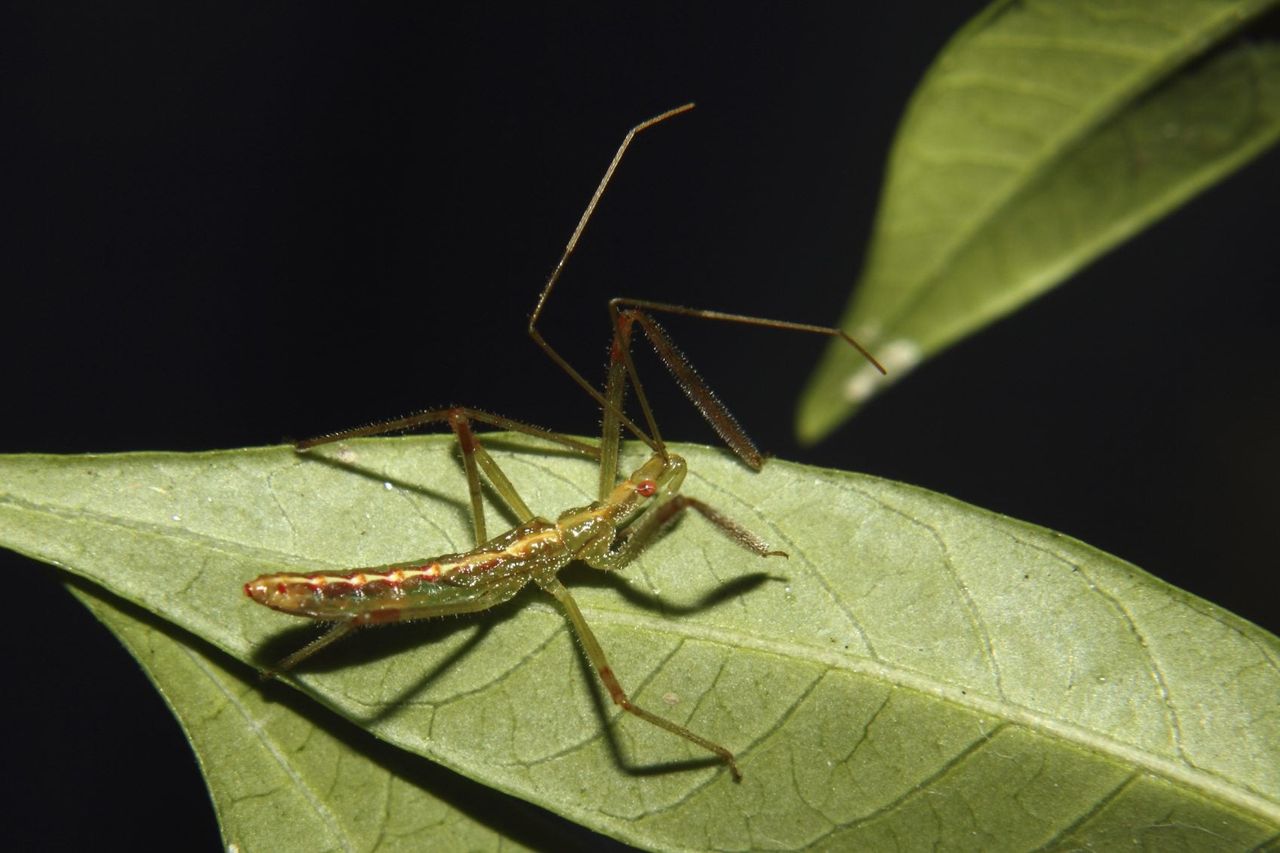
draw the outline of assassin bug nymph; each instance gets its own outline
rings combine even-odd
[[[758,470],[765,459],[651,315],[659,312],[840,337],[884,371],[856,341],[839,329],[756,318],[632,299],[613,299],[609,305],[614,330],[605,391],[597,390],[545,340],[536,327],[549,296],[632,139],[641,131],[693,107],[688,103],[640,123],[626,134],[543,288],[527,327],[534,342],[602,408],[604,427],[599,446],[509,419],[463,407],[431,410],[298,443],[300,451],[326,443],[446,422],[457,437],[470,496],[476,548],[465,552],[352,571],[267,574],[245,584],[245,593],[257,602],[283,612],[333,624],[327,632],[281,661],[274,672],[286,671],[346,635],[366,626],[487,610],[511,598],[531,581],[556,598],[613,701],[627,712],[702,747],[724,761],[736,782],[743,775],[731,750],[635,704],[628,697],[569,590],[558,580],[558,572],[574,560],[607,572],[627,565],[674,517],[691,508],[742,547],[762,557],[781,556],[758,537],[703,502],[678,492],[688,470],[684,459],[666,449],[630,355],[632,329],[638,325],[689,398],[743,463]],[[523,433],[599,460],[599,500],[563,511],[552,521],[534,514],[473,432],[472,422]],[[490,539],[485,530],[480,473],[520,522],[516,528]],[[619,483],[617,474],[620,434],[624,428],[650,448],[651,457]],[[632,388],[646,424],[643,428],[622,411],[627,384]]]

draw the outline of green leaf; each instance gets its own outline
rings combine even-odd
[[[1026,303],[1261,153],[1280,136],[1280,45],[1273,41],[1221,44],[1258,14],[1277,5],[1275,0],[1229,2],[1097,3],[1066,0],[1045,4],[997,3],[965,27],[945,48],[915,93],[897,134],[865,268],[841,324],[883,359],[891,374],[884,380],[846,346],[829,347],[802,397],[797,416],[797,432],[803,441],[818,441],[888,382],[900,379],[923,359]]]
[[[384,744],[283,687],[262,687],[252,672],[144,613],[87,585],[72,584],[67,589],[119,638],[152,680],[182,726],[195,751],[210,790],[227,849],[289,851],[397,849],[528,849],[510,837],[512,825],[531,822],[506,798]],[[489,820],[508,827],[506,836],[485,824]]]
[[[749,556],[696,516],[685,519],[621,575],[573,569],[564,574],[632,697],[736,751],[746,775],[741,785],[690,744],[618,712],[603,698],[552,600],[534,590],[489,613],[364,633],[307,662],[295,681],[302,691],[388,742],[633,844],[664,849],[828,846],[846,848],[948,844],[995,849],[1046,845],[1237,849],[1276,841],[1280,821],[1280,639],[1076,541],[904,485],[774,461],[754,475],[723,453],[689,446],[687,493],[703,498],[790,554],[787,561]],[[285,447],[198,454],[137,454],[109,457],[0,456],[0,542],[68,569],[248,663],[277,660],[315,634],[245,598],[241,585],[259,573],[287,568],[371,565],[465,548],[469,535],[461,473],[445,436],[353,442],[303,457]],[[529,504],[550,513],[586,501],[596,479],[590,462],[544,453],[494,452]],[[237,724],[193,738],[201,752],[261,748],[262,736]],[[326,741],[320,772],[368,758],[359,738]],[[246,708],[259,688],[236,676],[229,689]],[[239,798],[279,787],[250,778]]]

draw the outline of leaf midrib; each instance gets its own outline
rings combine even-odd
[[[607,624],[648,631],[659,629],[684,641],[696,640],[792,660],[796,659],[819,664],[830,670],[840,670],[869,676],[892,685],[930,695],[954,705],[1055,735],[1063,740],[1180,782],[1229,803],[1247,809],[1272,822],[1280,821],[1280,803],[1228,782],[1217,775],[1154,754],[1106,735],[1044,714],[1011,701],[985,698],[965,688],[948,685],[930,676],[863,657],[848,655],[814,646],[769,639],[725,628],[700,626],[687,620],[675,623],[626,611],[584,606],[595,624]]]

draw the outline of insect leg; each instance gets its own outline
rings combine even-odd
[[[760,318],[627,298],[613,298],[608,305],[615,330],[615,341],[629,342],[631,325],[638,324],[681,389],[721,438],[745,464],[756,470],[761,469],[765,458],[731,413],[697,372],[684,354],[648,312],[660,312],[783,330],[804,332],[841,338],[867,358],[882,374],[886,371],[865,348],[845,332],[837,328]],[[653,422],[628,350],[623,352],[629,378],[636,389],[637,399],[648,417]]]
[[[648,435],[589,382],[554,348],[546,341],[537,326],[549,297],[622,159],[636,135],[657,124],[693,108],[693,104],[689,103],[667,111],[638,124],[626,134],[576,225],[559,260],[544,285],[529,320],[527,331],[537,346],[578,385],[607,412],[611,410],[618,423],[626,428],[655,452],[662,452],[661,443]],[[602,495],[608,490],[602,489]]]
[[[459,446],[468,488],[475,541],[477,547],[487,540],[486,526],[481,486],[475,458],[479,445],[465,415],[451,410],[447,416],[449,425],[455,435]]]
[[[587,555],[586,562],[593,567],[605,570],[614,570],[626,565],[651,543],[659,532],[685,510],[693,509],[713,524],[724,534],[742,547],[762,557],[778,556],[787,557],[786,552],[772,549],[758,536],[702,501],[678,493],[669,500],[653,509],[625,530],[617,546],[601,554]]]
[[[661,506],[657,507],[637,523],[629,527],[623,535],[622,541],[614,551],[623,563],[631,560],[646,547],[661,530],[685,510],[693,510],[716,526],[725,535],[741,546],[762,557],[787,557],[787,551],[775,551],[762,539],[720,511],[704,502],[680,493]]]
[[[518,421],[467,407],[456,407],[428,410],[401,418],[376,423],[298,442],[296,448],[302,451],[321,445],[351,438],[371,436],[407,430],[434,423],[447,422],[458,440],[469,491],[476,545],[487,541],[480,480],[477,465],[489,480],[498,494],[522,523],[531,520],[533,514],[496,463],[480,444],[470,425],[473,421],[557,443],[585,456],[596,458],[601,454],[599,449],[582,441]]]
[[[272,669],[266,670],[261,673],[261,678],[265,680],[292,669],[301,662],[357,629],[360,625],[354,620],[349,619],[334,624],[328,631],[283,659]]]
[[[534,515],[505,474],[480,443],[470,425],[468,410],[457,408],[448,413],[448,422],[458,440],[468,485],[477,547],[487,541],[481,486],[477,466],[481,469],[500,497],[518,518],[521,523],[529,522]]]
[[[556,443],[589,457],[598,459],[599,451],[592,445],[552,431],[512,419],[464,406],[427,410],[400,418],[383,421],[296,442],[297,450],[306,450],[316,446],[353,438],[381,435],[411,430],[421,426],[433,423],[447,422],[452,413],[460,413],[471,420]]]
[[[674,343],[659,324],[640,310],[618,310],[618,300],[611,300],[610,309],[616,328],[638,323],[658,355],[681,389],[725,443],[744,463],[754,470],[759,470],[763,467],[764,456],[727,408],[697,372],[684,354]],[[639,389],[639,380],[629,352],[625,356],[632,383]],[[637,391],[637,398],[643,401],[642,392]]]
[[[742,775],[734,756],[728,749],[701,736],[673,721],[655,714],[634,704],[628,697],[610,666],[603,650],[568,590],[558,579],[552,577],[538,580],[539,584],[561,603],[589,659],[609,692],[613,702],[626,711],[656,726],[694,743],[718,756],[728,767],[735,781],[741,781]]]
[[[610,350],[610,359],[605,388],[605,403],[602,407],[602,427],[600,448],[599,485],[599,500],[607,500],[618,480],[619,449],[621,436],[621,420],[627,380],[622,353],[626,352],[625,345],[619,338],[619,333],[615,331]]]
[[[698,309],[667,303],[623,297],[617,297],[611,300],[611,307],[625,312],[629,308],[652,312],[658,312],[781,330],[804,332],[842,339],[856,350],[882,374],[888,374],[882,364],[857,340],[840,328],[750,316],[705,309]]]

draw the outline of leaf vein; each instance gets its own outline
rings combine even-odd
[[[1055,850],[1067,847],[1067,840],[1099,815],[1112,803],[1134,784],[1139,777],[1138,772],[1131,772],[1106,794],[1098,798],[1090,808],[1080,814],[1070,823],[1060,829],[1037,849],[1042,850]]]
[[[339,819],[326,805],[323,799],[314,792],[256,718],[198,654],[183,644],[181,650],[195,668],[202,672],[214,687],[226,697],[229,705],[237,710],[248,728],[310,806],[317,816],[333,834],[338,843],[346,850],[355,850],[355,845],[343,828]]]

